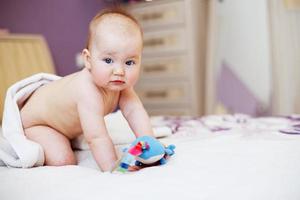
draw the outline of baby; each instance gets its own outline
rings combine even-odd
[[[25,134],[27,138],[40,144],[43,148],[45,156],[45,164],[56,166],[76,164],[76,159],[70,144],[70,140],[75,138],[81,134],[83,134],[99,167],[104,171],[108,171],[112,169],[116,162],[117,158],[113,143],[107,132],[104,120],[104,116],[110,113],[119,107],[136,136],[153,135],[149,118],[141,102],[135,92],[133,88],[139,77],[143,44],[142,45],[143,36],[141,28],[134,18],[122,11],[114,9],[104,11],[96,15],[90,23],[87,47],[82,52],[85,65],[85,69],[57,80],[43,86],[36,90],[28,100],[21,110],[21,117]]]

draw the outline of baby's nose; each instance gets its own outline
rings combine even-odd
[[[124,76],[125,75],[125,71],[123,67],[115,67],[113,70],[113,74],[119,76]]]

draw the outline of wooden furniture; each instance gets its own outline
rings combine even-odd
[[[270,21],[270,51],[271,55],[272,71],[272,114],[277,115],[289,115],[295,113],[300,113],[300,58],[299,54],[300,50],[300,1],[294,0],[286,0],[285,2],[278,0],[268,1],[268,14]]]
[[[141,78],[136,87],[137,92],[150,115],[200,115],[204,114],[204,93],[205,71],[206,40],[207,24],[207,7],[208,1],[204,0],[163,0],[159,1],[138,3],[128,6],[130,13],[137,18],[144,30],[144,50],[143,54]]]
[[[0,35],[0,99],[0,121],[1,121],[3,112],[4,102],[5,97],[7,88],[14,83],[26,77],[36,73],[41,72],[53,73],[55,72],[51,54],[45,40],[42,36],[38,35],[21,35],[10,34],[6,35]]]

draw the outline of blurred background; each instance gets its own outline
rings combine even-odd
[[[121,5],[137,18],[144,30],[144,47],[141,78],[137,85],[136,89],[150,115],[184,115],[201,116],[206,114],[245,113],[253,116],[274,115],[287,115],[300,113],[300,0],[154,0],[150,1],[78,0],[29,0],[25,1],[13,0],[0,0],[0,111],[2,112],[6,89],[9,85],[31,74],[43,71],[53,73],[64,76],[77,71],[83,68],[80,53],[85,45],[89,22],[99,10],[116,5]]]

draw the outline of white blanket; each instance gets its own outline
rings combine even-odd
[[[257,133],[241,130],[204,133],[199,132],[193,135],[167,138],[163,140],[164,144],[176,144],[175,155],[163,166],[151,167],[135,172],[126,174],[112,173],[102,173],[98,170],[92,169],[96,166],[89,151],[79,151],[82,155],[78,166],[51,167],[47,166],[24,169],[8,168],[0,167],[0,199],[27,200],[64,200],[68,199],[77,200],[87,199],[92,200],[106,199],[113,200],[131,200],[135,199],[152,200],[164,200],[168,199],[177,200],[187,199],[192,200],[300,200],[300,138],[296,135],[290,135],[271,132]]]
[[[104,118],[107,130],[112,140],[115,145],[121,145],[128,144],[134,141],[136,137],[135,136],[126,120],[123,116],[120,110],[117,111],[108,115]],[[172,129],[165,125],[159,125],[161,126],[157,126],[153,127],[153,131],[154,135],[156,138],[160,138],[172,135]],[[84,140],[83,135],[80,136],[71,142],[74,149],[83,150],[88,150],[89,148],[87,142]]]
[[[55,80],[62,78],[51,74],[40,73],[17,82],[8,89],[5,102],[2,126],[3,136],[0,132],[0,166],[4,165],[12,167],[26,168],[43,165],[44,161],[44,153],[40,145],[27,139],[24,134],[22,123],[19,111],[26,99],[37,89],[43,85]],[[135,139],[135,138],[128,124],[120,112],[119,112],[109,115],[105,119],[108,131],[112,138],[114,144],[122,144],[129,143]],[[166,136],[171,134],[171,130],[166,127],[161,127],[157,128],[154,128],[154,133],[156,137]],[[72,142],[73,147],[77,149],[88,149],[88,147],[82,136]]]
[[[146,168],[139,171],[125,174],[115,173],[100,173],[90,151],[78,151],[78,166],[64,166],[60,167],[46,166],[23,169],[0,167],[0,199],[27,200],[63,200],[67,199],[78,200],[84,199],[93,200],[103,199],[118,200],[130,200],[139,198],[145,200],[151,199],[160,200],[166,199],[179,200],[185,199],[194,200],[300,200],[300,135],[293,131],[289,134],[279,131],[293,124],[297,128],[300,124],[300,120],[291,120],[283,118],[263,118],[255,119],[245,116],[209,116],[201,118],[174,118],[166,117],[152,119],[157,125],[166,123],[174,127],[174,135],[161,139],[164,144],[176,144],[175,155],[170,158],[166,165]],[[118,119],[114,119],[110,122],[117,123]],[[119,129],[119,134],[127,131]]]
[[[3,137],[5,138],[0,137],[0,165],[5,165],[13,167],[21,167],[25,168],[35,166],[43,165],[44,161],[44,154],[42,149],[40,145],[29,140],[25,137],[19,110],[22,106],[25,101],[35,90],[43,85],[55,80],[58,80],[60,77],[51,74],[39,73],[27,78],[20,81],[14,84],[9,88],[8,88],[5,100],[3,118],[2,125]]]

